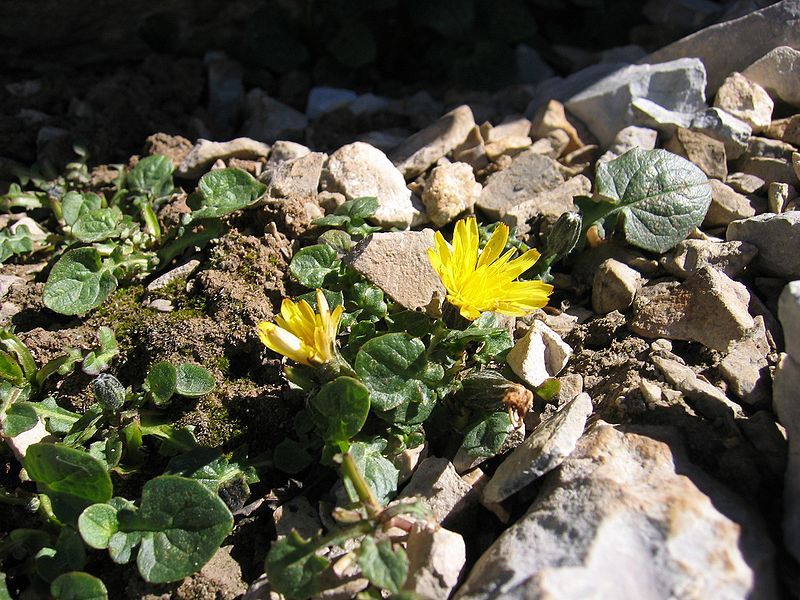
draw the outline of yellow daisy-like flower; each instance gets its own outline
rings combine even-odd
[[[533,248],[511,261],[515,249],[500,255],[507,243],[509,230],[505,224],[498,225],[482,252],[479,252],[479,238],[477,221],[473,217],[459,221],[456,225],[451,249],[439,231],[435,235],[435,247],[427,251],[431,263],[448,292],[447,299],[452,305],[459,307],[461,316],[469,320],[476,320],[484,310],[511,316],[523,316],[546,305],[553,287],[540,281],[513,281],[520,275],[533,266],[541,254]]]
[[[319,313],[315,313],[307,301],[301,299],[297,304],[289,299],[282,299],[281,314],[275,318],[275,322],[260,322],[257,327],[260,339],[268,348],[306,366],[319,366],[331,361],[335,355],[334,342],[343,310],[343,306],[338,306],[331,312],[327,301],[321,290],[317,288],[316,297]]]

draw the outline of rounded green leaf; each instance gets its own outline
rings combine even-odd
[[[320,589],[320,575],[329,567],[329,561],[316,553],[319,548],[314,540],[305,540],[293,529],[287,536],[275,542],[272,546],[265,562],[265,569],[271,586],[273,590],[290,598],[306,598],[315,595]]]
[[[167,361],[162,361],[152,366],[145,380],[145,388],[150,392],[154,404],[158,406],[166,405],[176,391],[177,385],[177,370],[172,364]]]
[[[82,194],[74,191],[69,191],[64,196],[62,200],[62,215],[66,225],[72,226],[84,212],[101,209],[102,204],[102,200],[97,194],[93,193]]]
[[[177,366],[176,375],[176,392],[181,395],[188,397],[199,397],[209,393],[214,389],[215,385],[214,377],[205,368],[189,363],[183,363]]]
[[[405,581],[408,573],[409,562],[405,551],[399,546],[393,550],[391,540],[383,539],[376,543],[373,537],[367,535],[362,541],[359,551],[358,562],[363,574],[371,583],[377,587],[388,590],[393,593],[399,592]]]
[[[117,518],[117,510],[108,504],[95,504],[86,508],[81,514],[78,519],[78,528],[81,536],[86,544],[95,549],[106,549],[112,536],[118,532],[119,526]]]
[[[596,176],[596,194],[608,202],[584,202],[580,205],[584,215],[584,229],[599,219],[612,219],[619,214],[624,215],[624,231],[627,242],[646,250],[662,253],[673,247],[687,236],[690,231],[701,224],[711,202],[711,189],[706,176],[696,165],[682,157],[661,149],[645,150],[634,148],[618,158],[598,166]]]
[[[137,558],[137,565],[142,578],[151,583],[166,583],[179,580],[197,571],[212,557],[232,528],[234,519],[222,500],[198,481],[175,476],[161,476],[147,482],[143,488],[140,509],[132,514],[128,524],[124,518],[130,511],[121,510],[119,514],[121,530],[128,532],[138,531],[143,535]]]
[[[508,435],[514,429],[508,412],[496,412],[487,415],[481,420],[473,424],[466,433],[462,447],[470,456],[477,458],[494,456],[500,450]]]
[[[29,475],[38,485],[41,491],[48,495],[52,502],[54,513],[62,522],[75,523],[81,512],[92,504],[105,502],[111,498],[113,490],[111,480],[105,466],[86,452],[58,444],[38,443],[28,448],[24,461],[24,466]]]
[[[303,248],[295,254],[290,264],[289,270],[298,282],[306,287],[314,289],[324,287],[328,277],[337,272],[341,264],[335,250],[326,244],[318,244]]]
[[[95,397],[105,410],[113,412],[120,410],[124,404],[126,396],[126,391],[117,378],[109,374],[100,374],[92,383],[92,387]]]
[[[117,207],[85,211],[82,213],[72,226],[72,235],[79,240],[83,242],[90,243],[107,239],[114,236],[117,230],[118,225],[122,220],[122,213]]]
[[[128,185],[131,191],[141,193],[154,198],[165,196],[172,193],[173,189],[172,177],[174,169],[172,162],[168,157],[156,154],[142,159],[137,163],[128,175]]]
[[[406,402],[420,402],[430,400],[434,393],[423,380],[426,374],[427,366],[425,355],[426,350],[422,341],[404,333],[389,333],[369,340],[360,348],[355,361],[355,369],[359,377],[370,391],[373,406],[378,410],[385,411],[390,410]]]
[[[204,175],[199,181],[197,193],[192,195],[189,203],[193,211],[190,216],[192,220],[207,218],[217,218],[246,207],[253,203],[265,193],[266,186],[241,169],[227,168],[212,171]]]
[[[85,572],[69,572],[61,575],[54,579],[50,587],[50,592],[55,600],[108,600],[108,594],[105,586],[101,580]]]
[[[57,313],[68,315],[82,314],[102,303],[117,288],[117,280],[109,270],[104,268],[100,254],[92,246],[68,251],[58,260],[51,271],[44,288],[43,301],[46,306]]]
[[[327,442],[347,441],[357,434],[364,425],[370,409],[370,395],[368,389],[356,379],[342,376],[324,385],[316,395],[310,401],[314,422],[322,438]]]

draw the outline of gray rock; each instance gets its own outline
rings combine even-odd
[[[769,211],[778,214],[783,213],[790,200],[794,199],[797,194],[796,190],[788,184],[779,182],[771,182],[768,188],[768,199]]]
[[[798,185],[798,177],[790,159],[773,158],[763,157],[749,157],[743,156],[736,164],[737,169],[756,176],[762,179],[768,184],[774,182],[786,183],[792,185]]]
[[[655,129],[631,125],[624,128],[617,133],[613,143],[605,154],[598,159],[598,162],[606,162],[615,158],[634,148],[641,148],[646,150],[655,149],[658,133]]]
[[[349,200],[366,196],[375,196],[379,202],[379,207],[372,219],[376,224],[387,227],[394,226],[407,229],[414,217],[415,211],[411,203],[411,191],[406,187],[404,178],[382,151],[362,142],[356,142],[341,147],[330,156],[323,173],[323,178],[327,185],[327,190],[343,193]]]
[[[459,475],[451,462],[445,458],[429,457],[421,462],[398,498],[407,498],[418,496],[424,499],[431,509],[433,518],[437,522],[447,526],[462,524],[473,514],[479,503],[479,495],[478,490],[468,483]]]
[[[465,163],[456,162],[439,165],[433,169],[426,183],[421,198],[431,222],[437,227],[441,227],[454,220],[457,216],[465,211],[471,211],[481,192],[482,186],[476,182],[471,166]]]
[[[764,320],[762,316],[754,317],[755,326],[744,339],[734,345],[730,353],[719,362],[719,371],[728,386],[728,391],[740,399],[744,403],[751,406],[756,406],[766,403],[769,399],[769,386],[770,378],[766,356],[769,351],[769,344],[766,335]]]
[[[428,457],[428,444],[426,442],[413,448],[407,448],[402,452],[392,458],[392,463],[398,470],[398,483],[401,485],[408,481],[420,462],[424,460]]]
[[[735,172],[729,174],[725,181],[726,184],[736,191],[743,194],[754,194],[759,192],[765,187],[766,182],[762,179],[750,174],[739,172]]]
[[[726,153],[724,143],[700,132],[679,127],[671,139],[664,145],[664,149],[686,158],[697,166],[710,178],[724,180],[727,175]]]
[[[717,92],[714,101],[714,106],[722,109],[750,125],[754,133],[761,132],[770,126],[774,104],[768,93],[761,86],[739,73],[733,72],[724,82]]]
[[[605,314],[617,310],[623,313],[633,302],[636,294],[642,283],[641,275],[635,270],[625,264],[613,259],[607,259],[600,264],[595,274],[592,287],[592,307],[596,313]]]
[[[565,78],[559,77],[554,77],[544,81],[537,86],[535,96],[531,99],[525,112],[527,117],[534,121],[536,113],[549,103],[555,101],[561,103],[580,93],[597,82],[625,68],[629,64],[616,62],[616,63],[594,64],[574,72]]]
[[[433,269],[428,258],[427,250],[434,245],[434,230],[426,229],[418,232],[375,233],[358,243],[344,258],[345,263],[383,290],[386,294],[403,307],[412,310],[427,307],[436,296],[442,301],[446,295],[446,291],[437,274]]]
[[[231,158],[250,159],[265,158],[271,153],[268,145],[246,137],[242,137],[225,142],[214,142],[200,138],[176,170],[178,176],[191,179],[200,177],[209,170],[214,163],[219,160],[226,160]]]
[[[527,137],[530,133],[532,122],[528,119],[521,116],[511,116],[498,125],[486,127],[484,137],[485,142],[489,143],[500,141],[506,138],[513,137]],[[481,126],[482,131],[485,126]]]
[[[477,206],[493,219],[501,219],[508,210],[530,199],[536,194],[556,188],[564,182],[564,178],[556,161],[528,149],[515,157],[510,167],[494,174],[488,178],[478,201]]]
[[[578,440],[583,433],[586,421],[592,412],[592,403],[588,394],[581,393],[565,404],[553,415],[538,425],[521,445],[514,449],[510,455],[500,464],[491,480],[485,486],[482,493],[484,503],[500,503],[543,475],[555,469],[573,450]]]
[[[241,112],[244,101],[244,85],[242,79],[242,68],[239,63],[228,58],[224,52],[215,51],[206,53],[204,60],[207,69],[208,93],[208,114],[215,124],[224,132],[230,132]]]
[[[743,416],[741,408],[727,397],[721,390],[697,374],[693,369],[675,360],[652,354],[651,361],[665,377],[667,381],[690,400],[694,408],[705,417],[711,419],[730,419],[735,416]]]
[[[706,75],[702,62],[693,58],[685,58],[656,65],[632,65],[618,71],[593,85],[565,103],[566,108],[584,122],[604,147],[611,145],[617,132],[626,126],[636,124],[630,104],[638,98],[645,98],[664,108],[681,113],[692,114],[705,109],[705,97]]]
[[[634,122],[639,125],[652,128],[660,132],[666,137],[673,135],[676,129],[689,127],[694,116],[694,113],[685,113],[667,109],[646,98],[636,98],[631,104]]]
[[[347,105],[348,110],[357,116],[377,114],[383,112],[388,112],[390,104],[389,100],[384,97],[369,93],[359,95],[359,96]]]
[[[515,54],[517,70],[517,82],[524,84],[537,84],[554,76],[554,71],[537,50],[525,44],[519,44],[516,49]]]
[[[800,81],[797,76],[800,72],[800,51],[785,45],[773,49],[743,71],[743,75],[765,89],[770,95],[796,107],[800,107]],[[800,26],[800,18],[796,22],[796,26]]]
[[[671,253],[663,258],[661,262],[664,268],[672,274],[683,279],[687,277],[699,269],[707,266],[712,267],[733,279],[739,276],[755,257],[758,252],[756,247],[746,242],[735,241],[731,242],[717,242],[709,240],[691,240],[687,239],[679,243]]]
[[[149,283],[146,288],[148,292],[154,292],[165,287],[175,280],[181,278],[187,278],[200,266],[200,261],[196,259],[192,259],[183,264],[173,268]]]
[[[694,116],[689,127],[724,143],[727,159],[731,160],[739,157],[746,151],[749,137],[752,131],[749,124],[718,108],[710,108]]]
[[[268,195],[273,198],[314,198],[317,194],[323,167],[328,157],[325,153],[312,152],[296,158],[278,163],[268,170],[268,177],[263,177],[261,181],[266,181],[268,186],[267,191]]]
[[[785,0],[731,21],[726,21],[706,28],[662,48],[642,59],[638,62],[652,64],[672,60],[687,56],[697,57],[704,63],[707,74],[709,95],[713,94],[732,72],[744,72],[747,67],[779,45],[800,47],[800,5],[797,0]],[[731,43],[731,40],[747,40],[747,43]]]
[[[246,94],[244,117],[244,122],[242,126],[242,134],[261,141],[271,142],[280,139],[302,139],[309,121],[303,113],[270,97],[262,89],[255,88]]]
[[[800,363],[800,281],[792,281],[786,285],[780,295],[778,305],[778,313],[783,330],[785,343],[785,350],[796,362]]]
[[[791,144],[779,140],[775,140],[765,137],[752,136],[748,142],[748,148],[744,156],[748,158],[776,158],[791,161],[792,155],[796,150]]]
[[[145,304],[146,307],[161,312],[171,312],[175,309],[171,301],[167,299],[160,298],[158,299],[154,299],[150,301]]]
[[[676,453],[666,444],[642,435],[620,431],[601,421],[586,434],[558,469],[549,474],[538,497],[524,517],[505,531],[479,559],[454,598],[464,600],[543,598],[563,600],[590,598],[658,598],[672,595],[689,598],[775,598],[772,545],[763,524],[741,500],[685,462],[677,435],[669,440]],[[700,481],[704,494],[693,481]],[[715,506],[725,506],[724,515]]]
[[[270,155],[267,164],[268,168],[278,163],[302,157],[312,152],[308,147],[296,142],[282,140],[278,140],[272,145]]]
[[[768,213],[729,223],[726,233],[726,240],[731,241],[737,240],[747,242],[757,247],[759,252],[753,264],[762,273],[790,280],[800,279],[800,252],[798,252],[798,240],[800,240],[800,211],[791,211],[779,215]]]
[[[501,220],[511,227],[516,227],[519,234],[530,232],[530,220],[542,215],[547,221],[555,221],[562,213],[576,210],[573,200],[576,195],[589,195],[591,191],[591,181],[583,175],[578,175],[557,186],[553,189],[537,193],[506,211]]]
[[[538,387],[548,378],[556,376],[564,367],[572,354],[572,348],[562,340],[560,336],[541,321],[535,320],[524,337],[517,341],[513,348],[508,352],[506,360],[514,373],[529,385],[534,388]]]
[[[393,151],[391,157],[392,161],[407,180],[411,179],[424,172],[437,161],[463,143],[472,129],[476,125],[470,106],[462,105],[445,114],[432,124],[411,136],[402,144]]]
[[[733,221],[755,216],[755,210],[749,198],[735,191],[727,185],[715,179],[710,179],[709,183],[712,193],[712,199],[702,224],[703,228],[710,228],[726,226]]]
[[[749,293],[743,284],[734,281],[711,267],[703,267],[698,269],[678,286],[653,286],[651,291],[644,287],[637,295],[634,318],[630,326],[633,331],[645,337],[696,341],[710,348],[726,352],[732,343],[739,340],[753,327],[754,323],[748,311]]]
[[[784,482],[784,512],[782,525],[786,547],[795,558],[800,560],[800,405],[797,401],[797,391],[800,387],[800,364],[788,355],[782,354],[775,372],[773,391],[773,408],[780,422],[786,430],[789,444],[788,458]]]
[[[424,600],[445,600],[450,597],[459,581],[466,562],[466,548],[462,535],[442,528],[424,528],[415,525],[409,534],[406,548],[409,559],[409,574],[403,589],[413,591]]]
[[[357,93],[351,90],[338,88],[320,86],[314,87],[310,90],[306,109],[306,114],[309,119],[316,120],[324,114],[333,110],[347,106],[358,97]]]
[[[322,528],[318,510],[312,506],[305,496],[297,496],[278,506],[273,513],[273,518],[276,535],[280,538],[285,537],[295,530],[305,539],[312,537],[318,533]]]
[[[14,275],[6,275],[2,274],[4,275],[0,275],[0,299],[6,296],[10,289],[14,285],[24,285],[27,281],[21,277]]]

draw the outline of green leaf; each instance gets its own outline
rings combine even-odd
[[[314,289],[324,287],[339,271],[342,266],[335,250],[326,244],[318,244],[303,248],[294,255],[289,267],[290,272],[299,283],[308,288]]]
[[[333,214],[346,216],[353,220],[358,219],[362,220],[372,217],[378,209],[380,205],[377,197],[360,197],[343,203],[338,207]]]
[[[399,592],[407,577],[409,562],[405,551],[399,546],[393,550],[391,540],[384,539],[376,543],[372,536],[366,536],[361,543],[358,555],[358,562],[364,576],[374,585],[382,589],[388,590],[393,593]]]
[[[85,567],[86,561],[86,551],[80,536],[72,527],[63,527],[60,532],[54,548],[45,547],[37,553],[35,560],[36,572],[46,581],[52,581],[65,572],[76,571]]]
[[[314,460],[307,450],[306,446],[290,438],[285,438],[276,445],[273,455],[273,462],[276,467],[288,474],[296,474],[301,472],[310,466]]]
[[[371,317],[380,318],[385,316],[388,308],[384,298],[384,294],[381,289],[367,282],[356,282],[350,289],[352,301],[356,308],[361,309],[360,319]]]
[[[119,208],[114,207],[85,211],[82,213],[73,225],[71,231],[72,235],[81,242],[90,243],[101,241],[113,237],[117,234],[119,225],[122,221],[123,216]]]
[[[178,365],[176,372],[176,381],[175,385],[176,393],[186,397],[199,397],[209,393],[215,388],[215,381],[211,373],[204,368],[200,366],[188,363],[183,363]]]
[[[331,229],[321,234],[317,242],[324,243],[340,253],[345,253],[349,251],[354,244],[351,237],[346,232],[336,229]],[[324,218],[347,219],[347,217],[338,217],[334,215],[330,215]],[[320,223],[322,219],[313,221],[316,224],[322,224],[327,225],[330,223]]]
[[[233,521],[232,516],[220,498],[197,481],[175,476],[165,475],[150,480],[144,486],[139,510],[123,509],[118,511],[119,532],[111,537],[109,545],[128,546],[139,536],[141,541],[137,557],[137,565],[142,578],[151,583],[166,583],[179,580],[197,571],[213,556],[232,529]],[[120,533],[134,536],[133,540],[124,540]]]
[[[92,211],[100,210],[102,206],[102,201],[101,197],[94,193],[81,193],[74,191],[69,191],[64,196],[62,200],[62,216],[66,225],[71,227],[77,222],[81,215],[87,212]]]
[[[462,447],[469,455],[476,458],[494,456],[499,451],[507,436],[514,429],[508,412],[495,412],[487,415],[482,419],[473,424],[466,433]]]
[[[41,491],[50,497],[55,515],[64,523],[76,523],[80,513],[91,504],[105,502],[111,498],[113,489],[108,473],[103,465],[87,453],[59,444],[36,443],[28,448],[24,461],[24,466],[32,480],[36,481]]]
[[[370,395],[368,389],[356,379],[342,376],[324,385],[316,395],[311,398],[310,406],[315,424],[322,438],[327,442],[347,441],[357,434],[364,425],[370,409]]]
[[[436,405],[436,396],[432,396],[419,402],[406,401],[398,406],[386,411],[376,411],[377,416],[386,422],[401,426],[417,425],[423,423],[431,414]]]
[[[152,366],[145,380],[145,390],[150,393],[154,404],[157,406],[164,406],[169,403],[177,388],[177,370],[169,361],[161,361]]]
[[[561,384],[559,379],[555,378],[548,378],[535,390],[536,394],[546,402],[550,402],[553,401],[560,391]]]
[[[389,333],[369,340],[360,348],[355,361],[355,370],[370,392],[373,406],[378,410],[385,411],[396,407],[406,402],[420,402],[430,400],[434,393],[423,379],[427,379],[428,364],[425,357],[426,349],[422,341],[403,333]]]
[[[33,251],[33,242],[30,236],[30,229],[25,225],[18,225],[13,233],[10,228],[6,228],[0,231],[0,263],[2,263],[13,255],[29,253]]]
[[[108,594],[105,586],[101,580],[85,572],[69,572],[61,575],[51,582],[50,591],[55,600],[108,600]]]
[[[206,173],[199,181],[197,193],[192,195],[189,200],[189,204],[192,209],[191,221],[207,218],[217,218],[228,214],[251,205],[263,195],[266,190],[266,186],[241,169],[227,168]]]
[[[26,381],[21,367],[15,358],[10,354],[0,350],[0,378],[16,385],[23,385]]]
[[[28,402],[19,402],[13,404],[6,409],[5,421],[3,427],[3,432],[6,437],[14,437],[35,427],[39,420],[38,415],[32,403]]]
[[[624,219],[624,233],[628,242],[643,249],[660,253],[666,252],[686,237],[691,230],[701,224],[711,201],[711,189],[705,174],[690,161],[661,149],[649,150],[634,148],[616,159],[598,166],[595,181],[596,193],[602,200],[598,202],[579,201],[584,220],[584,232],[596,221],[613,220],[620,216]]]
[[[119,531],[119,524],[117,516],[117,509],[113,506],[109,504],[93,504],[85,509],[78,518],[78,528],[82,538],[87,545],[95,549],[104,549],[108,548],[111,537]]]
[[[84,313],[103,302],[117,288],[117,281],[109,268],[103,265],[99,252],[93,246],[68,250],[56,263],[51,271],[44,288],[43,301],[46,306],[55,312],[66,315],[75,315]]]
[[[217,448],[200,447],[185,453],[174,457],[169,461],[164,474],[180,476],[196,480],[213,492],[218,493],[220,489],[238,482],[253,483],[259,479],[253,469],[244,467],[235,460],[230,459]]]
[[[290,534],[274,543],[265,561],[265,570],[272,590],[284,595],[289,599],[310,597],[320,591],[319,577],[329,566],[328,560],[316,554],[318,547],[313,540],[304,541],[294,529]]]
[[[1,572],[0,573],[0,600],[13,600],[8,589],[6,579],[6,574]]]
[[[40,417],[45,422],[47,429],[50,433],[63,435],[69,432],[74,425],[81,417],[79,414],[60,407],[52,396],[49,396],[40,402],[34,402],[30,403]]]
[[[83,372],[89,375],[97,375],[106,370],[110,365],[111,360],[119,353],[119,347],[114,332],[111,328],[105,326],[101,326],[98,331],[98,338],[100,345],[100,349],[89,352],[84,359],[82,365]]]
[[[156,154],[139,160],[127,176],[128,187],[133,192],[143,193],[153,199],[169,195],[174,190],[172,179],[174,167],[170,159],[165,156]]]
[[[397,489],[399,472],[392,462],[383,456],[382,452],[386,448],[387,442],[379,437],[369,441],[361,441],[350,443],[349,451],[359,470],[375,494],[376,498],[380,504],[387,504]],[[359,499],[349,479],[345,478],[344,483],[349,496],[354,503]]]

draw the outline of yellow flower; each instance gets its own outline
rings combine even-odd
[[[505,224],[499,224],[481,253],[479,250],[478,226],[474,217],[459,221],[456,225],[451,249],[439,231],[435,235],[435,247],[428,250],[429,259],[448,292],[447,299],[453,306],[458,306],[463,317],[470,320],[476,320],[484,310],[511,316],[523,316],[546,305],[553,287],[540,281],[513,281],[528,269],[540,258],[540,253],[533,248],[511,261],[516,250],[511,250],[500,256],[507,242],[509,230]]]
[[[335,354],[334,342],[343,310],[343,306],[338,306],[331,312],[322,290],[316,289],[316,297],[319,314],[315,313],[307,301],[301,299],[297,304],[289,299],[283,299],[281,307],[281,314],[275,318],[275,322],[260,322],[257,327],[260,339],[268,348],[306,366],[318,366],[330,362]]]

